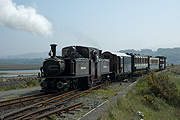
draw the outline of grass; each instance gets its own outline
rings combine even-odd
[[[116,95],[125,88],[120,87],[123,85],[121,83],[117,84],[119,83],[113,83],[108,86],[108,87],[95,90],[93,90],[91,94],[93,94],[97,97],[98,97],[104,101],[110,98],[111,98]],[[89,93],[88,95],[90,95]]]
[[[156,84],[154,83],[152,84],[148,83],[148,78],[146,77],[140,79],[136,85],[127,95],[124,99],[120,99],[120,97],[117,101],[117,103],[113,103],[109,105],[109,110],[100,117],[99,120],[137,120],[142,118],[145,120],[180,120],[180,105],[179,107],[180,101],[180,77],[175,76],[180,74],[179,72],[173,72],[179,70],[180,70],[180,67],[175,67],[177,68],[173,68],[173,70],[170,69],[167,71],[156,74],[157,76],[152,79],[154,79],[159,81],[160,79],[163,80],[167,79],[167,81]],[[168,87],[168,85],[173,85],[171,84],[175,84],[175,88]],[[179,91],[172,94],[168,94],[175,90],[177,89]],[[145,116],[137,115],[138,111],[143,112],[141,113]],[[157,88],[155,87],[160,88],[155,91],[154,91],[149,88]],[[160,92],[157,95],[153,92],[158,92],[156,91]],[[168,95],[169,100],[164,98],[168,97],[165,95]],[[174,100],[170,98],[174,98],[176,102],[173,102]],[[168,76],[167,78],[163,76]],[[153,81],[156,82],[158,81]]]
[[[108,120],[125,120],[138,119],[142,118],[136,113],[139,111],[143,113],[144,117],[145,120],[176,120],[180,119],[180,109],[176,108],[173,107],[167,104],[163,101],[161,99],[157,99],[156,102],[156,103],[159,107],[159,109],[158,111],[156,110],[152,107],[143,103],[142,102],[144,98],[141,96],[137,96],[136,93],[134,90],[135,93],[128,94],[128,96],[124,99],[118,99],[117,103],[115,104],[111,104],[109,107],[109,111],[99,119]],[[136,96],[134,96],[135,94]]]
[[[101,96],[103,100],[105,100],[110,98],[116,95],[117,93],[117,91],[113,91],[112,89],[100,89],[93,91],[93,95],[94,94],[97,96]]]
[[[48,119],[49,120],[57,120],[58,118],[58,116],[54,114],[55,115],[50,115]]]
[[[180,65],[175,65],[177,66],[172,66],[167,68],[167,70],[171,73],[175,75],[180,75]]]
[[[179,91],[180,91],[180,77],[176,77],[172,75],[168,77],[171,79],[169,80],[175,83]]]
[[[0,87],[0,91],[5,91],[17,89],[28,88],[38,86],[41,84],[36,80],[33,80],[28,82],[24,85],[22,84],[15,86],[8,86]]]
[[[0,73],[0,75],[8,75],[8,73]]]

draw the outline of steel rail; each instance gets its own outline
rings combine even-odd
[[[64,94],[56,96],[47,100],[37,103],[34,104],[20,109],[15,111],[13,111],[2,116],[1,115],[1,120],[3,120],[9,117],[14,116],[14,115],[19,113],[22,112],[26,111],[30,109],[40,107],[44,105],[50,103],[48,102],[52,102],[60,99],[68,96],[75,93],[77,90],[73,90],[73,91],[68,92]]]
[[[80,103],[76,104],[75,104],[71,106],[64,108],[60,108],[53,111],[51,111],[47,113],[46,113],[34,118],[31,119],[34,120],[39,120],[44,118],[50,115],[58,113],[58,114],[62,113],[61,114],[66,112],[74,110],[78,108],[82,108],[81,107],[85,105],[81,103]]]
[[[56,101],[62,98],[64,98],[76,92],[78,90],[74,90],[69,92],[68,92],[64,94],[56,96],[47,100],[43,101],[39,103],[34,104],[20,109],[16,111],[11,111],[13,112],[8,113],[1,117],[1,120],[8,119],[10,116],[11,118],[9,119],[20,119],[27,118],[29,116],[36,114],[36,112],[28,113],[30,114],[20,115],[15,115],[21,112],[23,112],[29,110],[33,108],[38,108],[43,106],[51,102]],[[85,95],[87,94],[85,93],[89,93],[92,90],[96,89],[102,86],[104,84],[100,84],[102,85],[99,85],[95,87],[91,88],[80,93],[72,96],[69,96],[71,97],[64,100],[62,100],[54,104],[44,108],[37,111],[38,113],[48,109],[54,108],[52,107],[62,104],[71,99]]]
[[[45,111],[55,108],[57,106],[61,105],[70,100],[74,98],[76,98],[86,95],[86,94],[91,92],[93,90],[98,88],[102,86],[102,85],[102,84],[95,87],[89,89],[82,92],[69,97],[70,98],[68,98],[64,100],[59,101],[56,103],[54,103],[54,104],[44,108],[38,110],[27,114],[20,117],[18,116],[15,118],[13,119],[19,120],[26,119],[24,118],[28,118],[31,119],[29,117],[33,118],[32,117],[32,116],[38,114],[39,112],[39,114],[43,112],[44,111]]]
[[[14,99],[3,101],[0,102],[0,107],[3,107],[12,105],[21,103],[33,100],[34,100],[38,99],[36,100],[46,97],[50,97],[56,95],[54,94],[35,94],[37,95],[28,96]]]
[[[47,111],[56,107],[57,106],[61,105],[67,101],[72,99],[75,98],[79,97],[83,95],[86,95],[87,91],[86,93],[82,93],[72,96],[71,97],[64,100],[62,100],[58,102],[53,105],[51,105],[47,107],[40,109],[36,111],[32,112],[20,117],[18,116],[14,119],[19,120],[21,120],[26,118],[31,119],[28,117],[32,117],[34,115],[39,114],[45,111]]]
[[[36,97],[40,95],[44,95],[41,93],[39,94],[31,95],[18,98],[11,99],[7,100],[0,101],[0,105],[1,104],[13,101],[21,99],[25,99],[31,97]]]

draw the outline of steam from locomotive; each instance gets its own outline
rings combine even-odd
[[[52,34],[52,24],[43,16],[37,13],[36,9],[35,9],[31,7],[26,7],[22,5],[17,5],[10,0],[0,0],[0,26],[5,26],[13,29],[17,29],[22,30],[36,34],[46,36],[51,36]]]

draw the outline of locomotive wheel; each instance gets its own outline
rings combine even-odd
[[[73,84],[72,85],[73,89],[77,89],[79,85],[78,84],[78,80],[73,80]]]
[[[57,89],[57,90],[62,92],[63,90],[63,92],[71,90],[70,89],[70,81],[65,80],[63,81],[59,81],[56,83]]]

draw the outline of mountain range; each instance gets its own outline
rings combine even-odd
[[[176,47],[178,48],[160,48],[156,50],[158,51],[153,51],[150,49],[145,49],[137,50],[131,49],[125,50],[121,50],[118,52],[127,53],[133,53],[143,55],[158,56],[166,56],[167,58],[167,64],[180,64],[180,47]]]
[[[155,51],[154,51],[150,49],[145,49],[137,50],[131,49],[123,50],[119,50],[119,52],[124,53],[133,53],[142,55],[159,56],[166,56],[167,58],[167,63],[170,64],[180,64],[180,47],[176,47],[178,48],[160,48]],[[8,56],[0,57],[0,65],[13,64],[17,65],[18,64],[29,64],[36,65],[42,64],[43,60],[48,57],[48,52],[44,52],[38,53],[38,52],[36,53],[30,53],[18,55]]]

